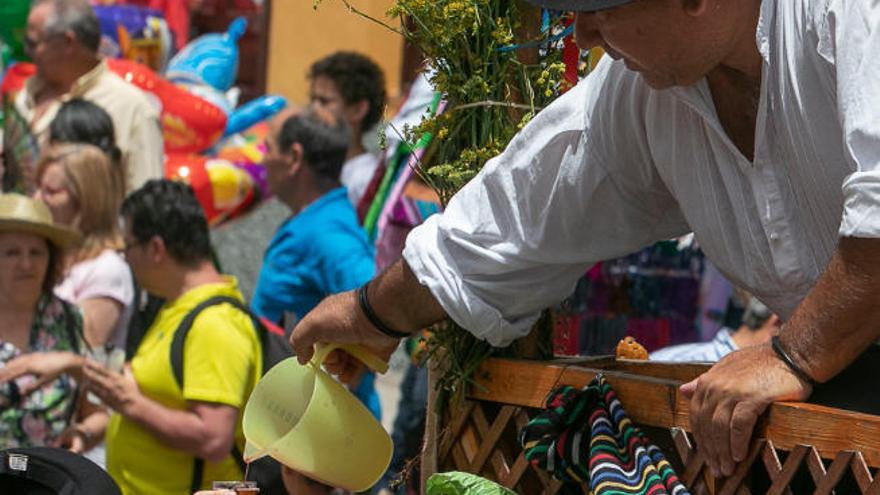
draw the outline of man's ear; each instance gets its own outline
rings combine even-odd
[[[146,245],[147,253],[150,259],[155,263],[159,263],[168,257],[167,247],[164,241],[160,236],[156,235],[149,240]]]
[[[685,12],[689,15],[696,17],[702,16],[708,12],[712,5],[716,3],[716,0],[682,0],[682,6]]]
[[[361,126],[363,121],[369,112],[369,103],[365,98],[347,106],[347,111],[350,122],[357,122],[359,127]]]
[[[288,155],[290,164],[288,170],[288,175],[293,175],[297,173],[305,163],[304,149],[301,143],[295,141],[291,146]]]
[[[66,49],[71,50],[75,49],[79,44],[79,40],[76,35],[76,34],[69,30],[68,30],[63,33],[64,45]]]

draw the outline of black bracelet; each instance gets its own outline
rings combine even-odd
[[[774,335],[771,339],[771,346],[777,355],[799,378],[813,386],[814,386],[818,383],[801,368],[798,366],[785,350],[782,345],[778,335]]]
[[[400,339],[410,336],[411,334],[394,330],[381,321],[374,312],[367,299],[367,284],[365,284],[357,290],[359,305],[361,309],[371,324],[384,334],[395,339]]]

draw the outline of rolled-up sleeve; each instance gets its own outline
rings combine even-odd
[[[836,67],[839,117],[844,131],[846,157],[855,171],[846,178],[843,183],[844,209],[839,234],[843,236],[871,238],[880,238],[880,110],[880,57],[880,9],[875,2],[847,2],[835,1],[830,3],[826,18],[824,37],[827,51]]]
[[[676,203],[652,167],[644,142],[644,126],[634,125],[632,106],[618,107],[619,93],[628,89],[620,80],[621,67],[604,61],[592,75],[544,110],[514,138],[502,155],[490,160],[478,175],[452,198],[444,214],[433,216],[409,235],[403,256],[421,284],[426,285],[453,321],[495,346],[503,346],[528,332],[541,310],[569,296],[580,276],[596,261],[626,254],[654,241],[687,232],[687,226]],[[614,156],[613,163],[605,157]]]

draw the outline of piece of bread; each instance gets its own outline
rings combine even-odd
[[[619,342],[616,348],[616,358],[620,358],[640,360],[648,360],[648,351],[631,336],[627,336]]]

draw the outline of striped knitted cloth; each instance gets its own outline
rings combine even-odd
[[[534,466],[550,472],[557,479],[568,482],[588,482],[593,495],[664,495],[689,495],[659,448],[652,444],[645,434],[630,421],[613,390],[603,376],[599,374],[584,390],[562,385],[548,396],[546,410],[529,422],[520,433],[520,442],[524,449],[525,458]]]

